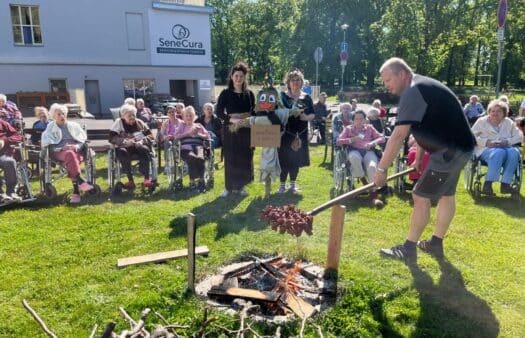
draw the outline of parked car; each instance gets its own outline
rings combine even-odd
[[[155,93],[157,94],[148,94],[144,96],[145,106],[151,108],[152,112],[156,113],[160,112],[165,113],[168,105],[173,105],[179,102],[184,102],[180,100],[173,97],[169,94],[161,94]]]

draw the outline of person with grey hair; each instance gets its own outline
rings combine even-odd
[[[454,216],[456,208],[455,196],[456,188],[463,167],[471,157],[476,141],[463,112],[462,108],[454,93],[439,81],[414,73],[404,60],[397,58],[391,58],[384,63],[379,71],[385,87],[390,93],[400,96],[396,125],[388,141],[382,157],[376,168],[373,181],[377,187],[383,187],[386,183],[386,172],[397,156],[404,144],[405,139],[412,133],[418,145],[416,159],[412,166],[423,173],[412,191],[414,204],[409,230],[405,243],[388,249],[379,250],[382,256],[413,262],[417,259],[416,247],[438,258],[443,258],[443,239]],[[418,241],[430,219],[430,211],[433,199],[438,201],[435,226],[433,235],[429,240]],[[429,162],[425,169],[421,170],[422,159],[425,150],[430,153]]]
[[[22,141],[22,135],[12,126],[5,120],[0,119],[0,167],[4,173],[6,185],[6,190],[4,194],[2,178],[0,176],[0,204],[4,204],[12,202],[18,202],[23,201],[21,197],[17,195],[15,191],[17,182],[17,169],[16,171],[17,163],[15,157],[14,158],[15,152],[13,146]]]
[[[135,106],[136,105],[136,101],[135,99],[131,97],[127,97],[126,99],[125,97],[124,104],[129,105]]]
[[[488,168],[483,188],[481,192],[486,195],[490,196],[494,195],[492,183],[499,181],[501,175],[501,194],[516,194],[520,192],[511,186],[512,181],[520,160],[519,150],[512,145],[521,143],[523,136],[521,132],[511,119],[507,117],[508,104],[501,100],[492,100],[488,106],[488,115],[480,118],[476,122],[471,129],[476,137],[477,145],[474,152],[477,156],[487,163]]]
[[[147,107],[145,107],[145,104],[143,99],[140,98],[136,100],[137,116],[140,120],[144,121],[148,126],[150,128],[157,128],[157,123],[151,110]]]
[[[301,89],[304,81],[304,75],[299,69],[289,71],[286,78],[287,90],[281,93],[281,99],[285,108],[291,109],[300,108],[301,110],[300,114],[296,116],[289,116],[288,120],[284,128],[284,132],[281,138],[281,145],[279,148],[279,162],[281,166],[280,185],[278,193],[284,193],[286,190],[286,182],[288,175],[290,179],[288,191],[292,193],[299,193],[300,190],[296,183],[300,168],[310,165],[309,151],[308,126],[309,121],[313,121],[315,115],[312,98]]]
[[[339,105],[339,112],[335,113],[332,117],[332,131],[333,145],[335,145],[337,139],[344,129],[347,126],[352,124],[352,106],[349,102],[344,102]]]
[[[128,182],[124,184],[123,189],[132,190],[136,188],[131,168],[131,161],[138,158],[139,162],[139,171],[144,177],[143,186],[148,187],[156,185],[150,178],[150,173],[149,169],[151,158],[150,153],[154,138],[152,132],[144,122],[136,117],[137,111],[135,105],[125,104],[120,108],[121,117],[114,122],[110,129],[109,138],[109,142],[117,147],[116,152],[117,158],[121,164],[123,172],[127,175]]]
[[[180,102],[176,102],[178,103],[175,103],[175,117],[182,120],[183,118],[183,111],[185,108],[185,107],[184,103]]]
[[[217,148],[221,146],[221,135],[222,123],[220,119],[214,114],[214,105],[208,102],[203,105],[203,113],[196,121],[196,123],[199,123],[207,129],[211,136],[213,147]]]
[[[0,94],[0,118],[6,121],[18,130],[21,130],[22,126],[22,114],[14,102],[8,100],[6,94]]]
[[[478,103],[479,98],[477,95],[473,95],[469,97],[469,102],[464,106],[463,110],[470,124],[473,125],[476,121],[485,111],[483,106],[479,101]]]
[[[67,120],[68,108],[64,105],[55,103],[50,108],[50,113],[53,119],[48,125],[42,135],[41,143],[43,147],[50,146],[50,157],[63,163],[72,182],[73,186],[73,193],[70,199],[70,203],[76,204],[81,202],[80,194],[80,190],[86,192],[91,190],[95,187],[82,178],[80,165],[84,158],[84,152],[86,149],[87,133],[78,123]]]
[[[372,107],[374,108],[370,108],[366,115],[369,122],[379,133],[383,134],[384,132],[383,123],[381,119],[380,118],[380,113],[379,109]]]

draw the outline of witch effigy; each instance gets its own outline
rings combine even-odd
[[[280,125],[281,136],[289,116],[298,116],[302,110],[300,107],[294,106],[291,109],[285,108],[281,100],[281,95],[273,85],[271,78],[267,76],[263,87],[256,96],[255,115],[250,118],[250,125]],[[271,184],[272,180],[278,180],[281,172],[281,168],[279,162],[278,147],[262,147],[261,156],[259,181],[265,183],[265,198],[269,198],[271,190]]]

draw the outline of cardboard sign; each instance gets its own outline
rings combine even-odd
[[[281,142],[281,138],[280,125],[269,125],[255,124],[250,127],[251,131],[251,147],[279,147]]]

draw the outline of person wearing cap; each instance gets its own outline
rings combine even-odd
[[[319,144],[325,144],[325,121],[328,115],[328,111],[326,101],[327,95],[325,92],[321,92],[318,100],[314,105],[314,112],[315,116],[314,121],[314,126],[318,128],[320,133],[320,139],[316,141]]]

